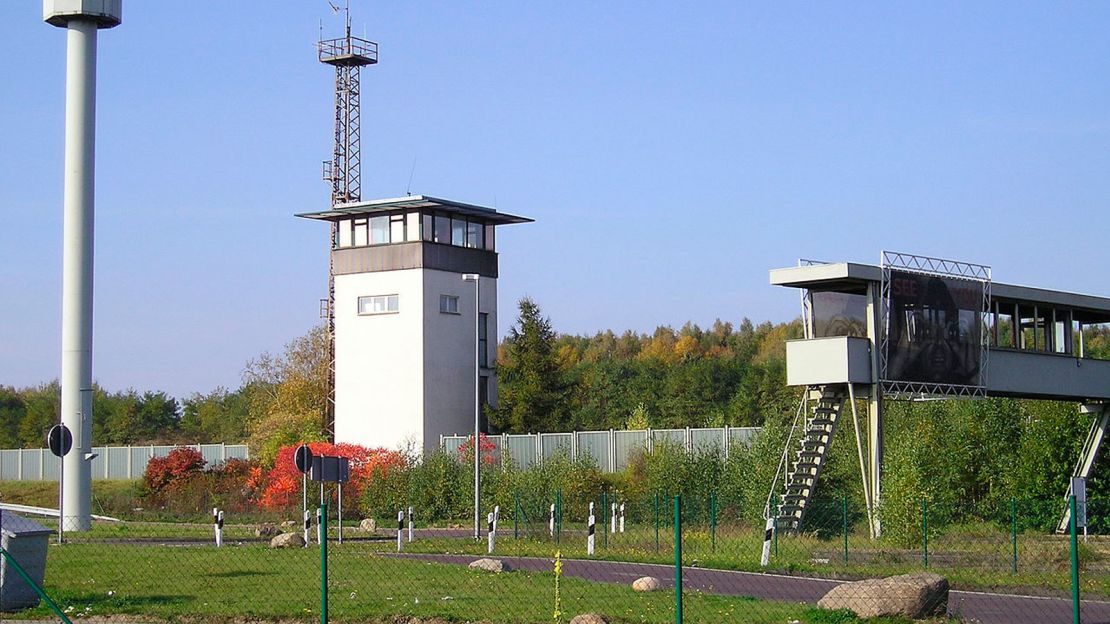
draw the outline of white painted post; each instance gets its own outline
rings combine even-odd
[[[343,496],[342,498],[343,490],[343,483],[339,481],[338,486],[337,520],[338,522],[338,541],[341,545],[343,542],[343,529],[342,514]]]
[[[316,512],[317,543],[322,545],[324,537],[323,530],[324,532],[323,519],[321,513],[322,509],[318,508]]]
[[[617,503],[613,502],[611,505],[610,533],[617,533]]]
[[[399,510],[397,517],[397,527],[396,540],[397,552],[402,552],[402,539],[404,524],[404,510]]]
[[[625,502],[620,504],[619,529],[620,534],[625,532]]]
[[[494,513],[490,511],[487,515],[487,553],[491,555],[494,551],[495,541]]]
[[[555,512],[556,506],[553,502],[550,506],[549,525],[549,536],[552,537],[554,536],[555,526]]]
[[[310,515],[307,508],[303,510],[303,535],[304,547],[307,548],[309,541],[309,532],[311,523],[310,519]]]
[[[596,523],[592,501],[590,504],[590,512],[588,518],[587,550],[587,554],[592,557],[595,552],[595,529]]]
[[[414,528],[413,507],[409,506],[407,509],[408,521],[408,542],[412,543],[414,535]]]
[[[769,563],[771,545],[775,526],[775,521],[773,517],[768,517],[766,523],[761,558],[761,566],[766,567]]]
[[[217,548],[222,547],[223,537],[224,513],[217,508],[213,508],[213,514],[215,534],[215,542]]]

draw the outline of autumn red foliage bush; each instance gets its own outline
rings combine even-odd
[[[158,495],[181,485],[198,475],[203,473],[206,462],[201,453],[195,449],[186,447],[180,447],[173,449],[166,457],[158,457],[150,459],[144,474],[144,482],[148,491],[153,494]]]
[[[490,465],[494,464],[496,460],[495,455],[497,448],[495,444],[489,440],[485,433],[479,433],[479,446],[481,454],[481,460],[483,464]],[[460,460],[469,464],[473,462],[473,458],[469,456],[473,454],[473,436],[470,436],[467,440],[460,444],[458,451]]]
[[[344,485],[344,498],[352,502],[359,500],[364,487],[370,480],[386,478],[394,469],[404,469],[408,462],[401,453],[378,448],[369,448],[352,444],[333,444],[325,442],[307,443],[314,456],[323,455],[349,458],[350,481]],[[265,509],[275,510],[298,506],[301,498],[302,476],[295,466],[294,455],[297,445],[283,447],[278,451],[273,469],[263,476],[260,471],[248,479],[263,487],[257,502]]]

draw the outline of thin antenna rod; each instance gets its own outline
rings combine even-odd
[[[406,190],[406,195],[411,195],[411,186],[415,170],[417,160],[417,156],[414,156],[411,169],[407,187]]]

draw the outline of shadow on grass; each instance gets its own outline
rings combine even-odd
[[[280,574],[277,572],[250,570],[231,570],[233,571],[215,572],[205,574],[202,576],[217,578],[239,578],[261,576],[276,576]]]

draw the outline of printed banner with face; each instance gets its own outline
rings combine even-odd
[[[982,349],[981,316],[983,312],[984,286],[982,282],[892,270],[889,274],[889,307],[886,380],[971,386],[979,386]]]

